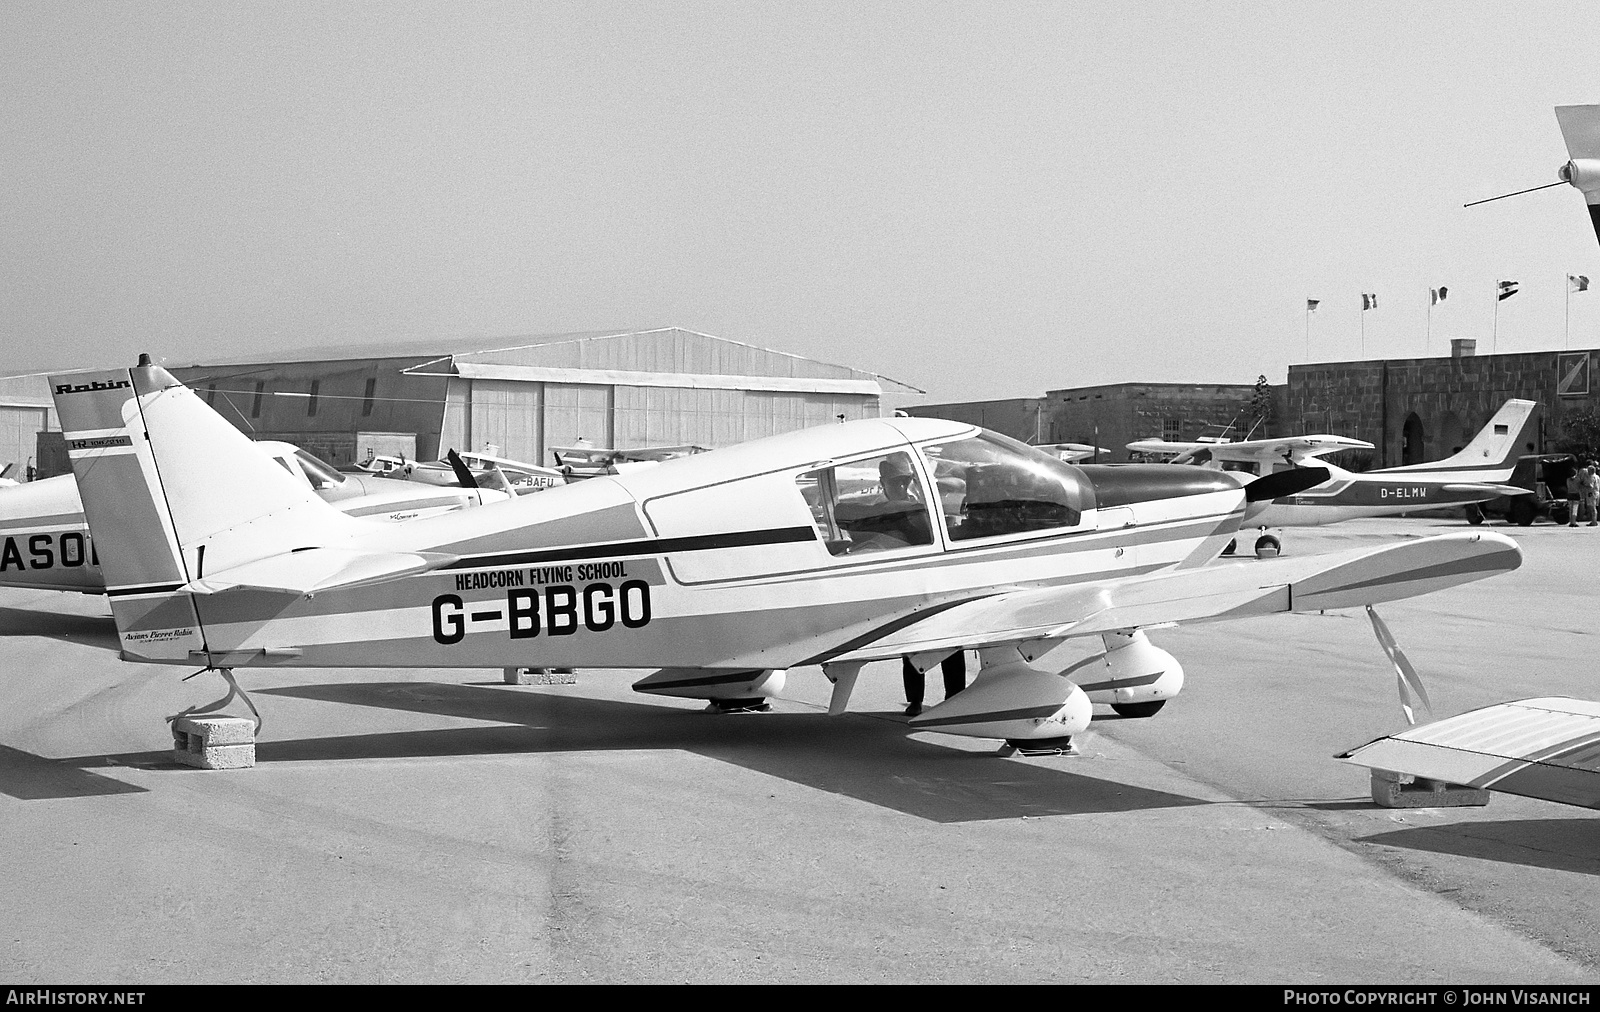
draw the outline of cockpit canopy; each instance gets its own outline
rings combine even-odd
[[[1095,507],[1094,487],[1080,469],[1016,440],[984,429],[969,437],[921,447],[938,487],[938,499],[952,542],[1078,526],[1084,511]]]

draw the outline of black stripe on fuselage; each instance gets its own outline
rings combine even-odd
[[[751,547],[816,541],[817,533],[815,527],[806,526],[764,530],[723,533],[673,538],[643,539],[632,541],[465,557],[440,568],[447,570],[525,566],[590,559],[671,554],[731,548]]]

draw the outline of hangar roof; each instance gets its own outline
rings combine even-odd
[[[440,339],[354,346],[325,346],[232,357],[197,363],[205,366],[363,359],[416,359],[402,371],[414,374],[448,374],[471,378],[638,385],[656,385],[819,390],[877,395],[882,381],[908,393],[923,393],[916,387],[878,374],[675,327],[646,330],[584,332],[492,339]]]

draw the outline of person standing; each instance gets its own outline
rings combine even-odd
[[[909,657],[902,659],[902,673],[907,702],[905,715],[916,716],[922,712],[925,693],[925,674],[914,667]],[[966,664],[964,651],[957,650],[942,661],[940,665],[944,683],[945,696],[946,700],[966,688]]]
[[[1566,495],[1568,511],[1568,527],[1577,527],[1582,501],[1582,476],[1585,470],[1585,466],[1574,466],[1573,470],[1568,477],[1566,485]]]
[[[1588,516],[1588,526],[1600,525],[1600,473],[1595,460],[1589,459],[1579,473],[1580,493],[1584,509]]]

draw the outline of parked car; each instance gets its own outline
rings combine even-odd
[[[1473,524],[1481,524],[1487,518],[1500,518],[1521,526],[1528,526],[1541,516],[1561,525],[1568,522],[1569,505],[1566,495],[1567,482],[1579,463],[1573,453],[1524,455],[1520,458],[1506,484],[1531,489],[1532,495],[1504,496],[1466,507],[1467,520]]]

